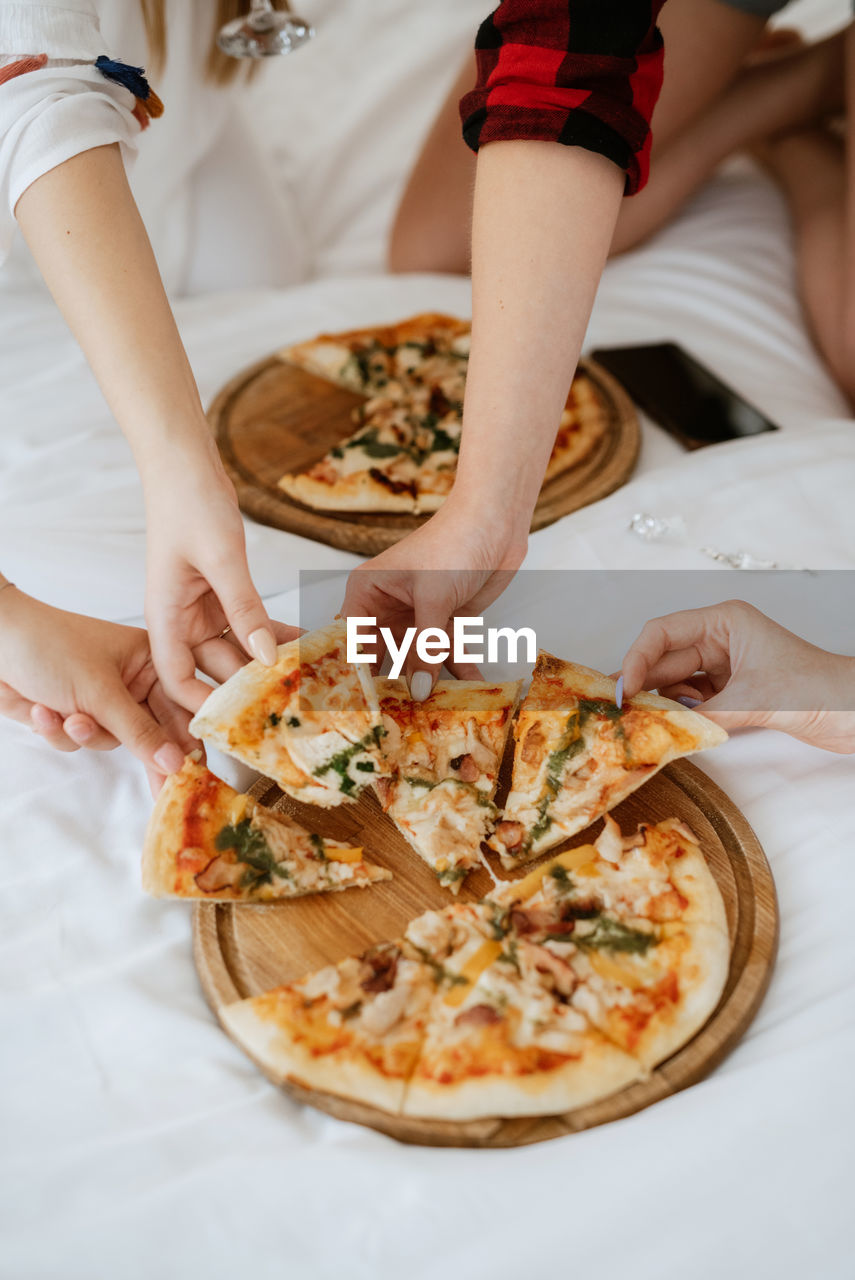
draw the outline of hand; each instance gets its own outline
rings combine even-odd
[[[449,620],[456,614],[477,616],[504,591],[525,555],[525,544],[495,511],[478,515],[473,505],[466,511],[450,497],[439,511],[419,529],[350,574],[341,613],[345,616],[376,616],[378,625],[390,628],[397,640],[409,626],[449,629]],[[411,648],[407,663],[407,674],[413,699],[421,701],[428,697],[438,674],[438,665],[426,667]],[[455,676],[464,679],[480,679],[477,667],[446,664]]]
[[[189,715],[167,697],[156,675],[145,631],[55,609],[32,598],[10,585],[0,591],[0,714],[30,726],[52,746],[65,752],[86,748],[109,751],[122,743],[145,765],[155,795],[166,775],[180,768],[186,752],[199,745],[188,734]]]
[[[148,556],[146,615],[155,667],[168,697],[195,714],[209,694],[211,688],[195,676],[197,666],[217,680],[224,681],[251,656],[269,666],[276,661],[276,645],[296,637],[298,630],[272,623],[249,575],[243,526],[234,490],[216,458],[211,457],[207,465],[196,455],[183,467],[177,459],[144,480],[147,506]],[[222,634],[230,628],[228,640]]]
[[[715,606],[674,613],[648,622],[625,656],[622,666],[625,697],[631,697],[642,688],[656,688],[667,697],[698,700],[698,710],[726,729],[750,726],[774,728],[822,748],[841,753],[855,752],[855,658],[829,653],[796,636],[745,602],[734,600]]]

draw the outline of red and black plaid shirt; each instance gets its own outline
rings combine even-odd
[[[476,86],[460,103],[464,140],[474,150],[489,142],[512,139],[544,140],[583,147],[606,156],[627,172],[626,194],[636,193],[647,181],[651,138],[650,120],[662,83],[663,45],[655,22],[664,0],[503,0],[481,26],[476,39],[478,78]]]

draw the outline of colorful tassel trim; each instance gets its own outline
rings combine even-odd
[[[148,127],[151,118],[158,118],[163,114],[164,106],[157,94],[152,90],[144,74],[144,69],[109,59],[104,54],[96,59],[95,66],[107,79],[120,85],[130,91],[137,100],[132,112],[143,130]]]
[[[117,83],[131,92],[136,100],[132,113],[139,123],[142,130],[147,129],[151,118],[158,118],[163,114],[164,106],[157,94],[152,90],[144,74],[143,69],[112,60],[103,55],[96,60],[94,65],[108,80]],[[25,57],[0,68],[0,85],[16,77],[45,67],[48,61],[47,53]]]
[[[20,75],[42,69],[48,61],[47,54],[36,55],[24,57],[15,62],[0,67],[0,85]]]

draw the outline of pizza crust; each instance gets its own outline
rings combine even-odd
[[[461,1122],[491,1117],[511,1118],[520,1116],[559,1115],[610,1095],[645,1077],[647,1073],[638,1061],[601,1036],[591,1033],[587,1039],[582,1056],[551,1070],[514,1075],[512,1069],[446,1084],[423,1078],[417,1070],[407,1086],[401,1110],[404,1115]]]
[[[437,511],[445,499],[446,493],[432,493],[423,489],[414,494],[405,487],[399,492],[377,481],[366,470],[353,472],[329,484],[306,474],[283,475],[277,485],[292,498],[314,509],[339,511],[422,514]]]

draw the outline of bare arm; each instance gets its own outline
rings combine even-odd
[[[148,237],[128,185],[117,144],[85,151],[42,176],[23,193],[16,207],[16,218],[56,302],[84,352],[109,405],[130,442],[141,469],[154,465],[166,447],[183,449],[207,462],[213,462],[210,432],[206,431],[198,391],[163,288]]]
[[[624,186],[624,175],[610,160],[583,149],[536,141],[506,141],[485,145],[478,153],[473,223],[473,321],[460,456],[453,492],[427,524],[350,576],[343,609],[346,614],[377,616],[395,600],[411,611],[416,626],[444,626],[453,612],[477,614],[500,594],[525,555],[531,517],[583,340],[597,285],[606,259]],[[422,678],[413,692],[426,697],[431,682]]]
[[[216,636],[228,623],[243,646],[262,660],[273,661],[275,644],[266,613],[249,577],[243,530],[232,487],[224,473],[203,414],[196,385],[167,300],[149,241],[129,188],[117,145],[86,150],[42,176],[22,194],[15,213],[43,276],[83,350],[137,459],[145,489],[148,524],[148,572],[147,611],[155,664],[169,694],[190,710],[196,710],[210,689],[195,679],[194,648]]]
[[[484,511],[498,507],[509,514],[507,545],[523,555],[530,521],[579,354],[607,254],[624,187],[624,175],[610,160],[586,150],[540,141],[506,141],[485,146],[478,155],[473,221],[472,279],[473,299],[472,352],[468,369],[462,442],[456,483],[448,505]]]

